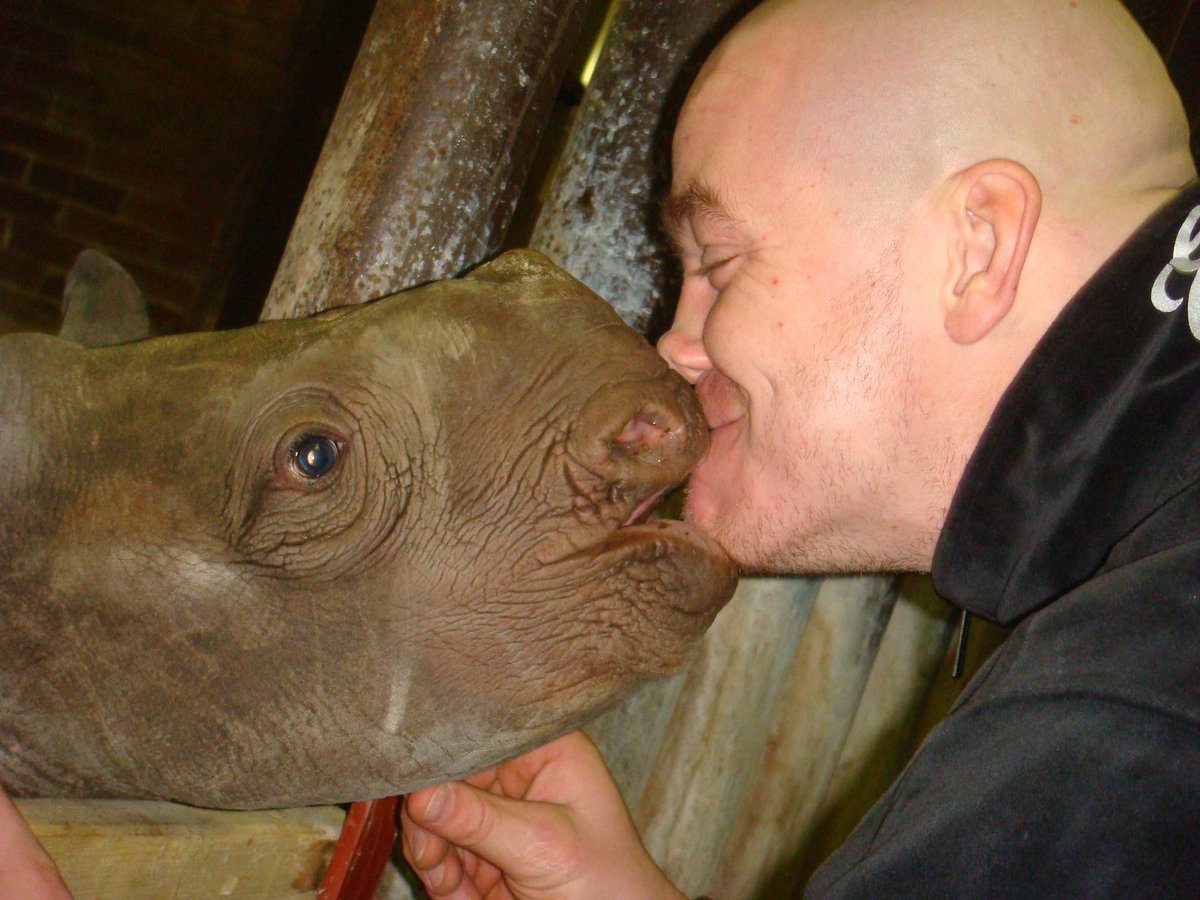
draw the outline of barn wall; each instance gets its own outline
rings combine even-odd
[[[351,60],[365,20],[362,0],[212,0],[0,0],[0,331],[22,329],[56,330],[64,273],[85,245],[105,250],[130,270],[146,293],[157,330],[168,332],[212,326],[242,256],[237,250],[264,184],[275,186],[295,159],[302,163],[295,203],[301,194],[337,96],[348,59],[329,93],[306,83],[311,65],[337,70],[338,39],[348,39]],[[264,165],[286,130],[289,157],[272,159],[269,181]],[[297,85],[306,87],[303,107],[294,93]],[[295,214],[295,205],[284,211],[286,225]]]

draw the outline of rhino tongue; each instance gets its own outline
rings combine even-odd
[[[655,492],[640,503],[627,520],[623,523],[622,527],[643,523],[647,519],[654,508],[658,503],[671,488],[673,486],[667,486]]]

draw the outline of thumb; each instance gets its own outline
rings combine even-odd
[[[1,788],[0,791],[0,897],[20,897],[32,900],[70,900],[70,894],[56,867],[29,829],[20,813]]]
[[[414,823],[452,844],[471,851],[503,871],[511,878],[524,883],[569,877],[569,861],[577,859],[574,834],[565,809],[554,804],[511,799],[491,793],[463,782],[452,782],[409,794],[408,813]]]

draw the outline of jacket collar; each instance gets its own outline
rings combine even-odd
[[[934,554],[933,579],[938,593],[970,612],[1001,622],[1012,622],[1096,574],[1116,543],[1169,498],[1200,477],[1200,234],[1200,182],[1193,182],[1145,222],[1064,308],[1004,394],[963,474]]]

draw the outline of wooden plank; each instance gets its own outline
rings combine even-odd
[[[789,672],[804,635],[820,582],[808,579],[746,578],[707,635],[700,656],[688,670],[672,719],[656,755],[654,768],[638,807],[637,820],[647,846],[656,860],[686,893],[695,894],[705,889],[756,774],[756,765],[771,737],[773,711],[781,702]]]
[[[599,747],[611,774],[636,822],[642,795],[648,783],[662,741],[685,683],[687,672],[697,663],[693,662],[683,671],[671,677],[646,684],[634,694],[609,711],[585,726],[584,730]]]
[[[761,892],[763,896],[788,897],[790,888],[805,884],[819,865],[846,839],[865,813],[896,779],[915,751],[923,735],[921,717],[939,670],[952,668],[959,611],[936,595],[928,577],[912,577],[904,579],[841,755],[814,820],[815,826],[808,839],[792,850],[794,858],[780,866]]]
[[[710,882],[683,888],[720,897],[755,897],[770,874],[794,855],[819,825],[822,803],[834,775],[897,596],[896,579],[880,577],[831,578],[824,581],[776,707],[772,734],[758,762],[756,781],[746,795],[739,815],[729,831],[722,855],[720,844],[707,850],[721,855],[720,864]]]
[[[345,816],[338,806],[243,812],[208,810],[155,801],[20,799],[15,803],[58,867],[76,900],[160,900],[164,898],[295,898],[314,897]]]

